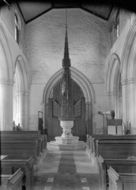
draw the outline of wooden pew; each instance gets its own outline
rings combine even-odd
[[[24,157],[15,155],[13,156],[8,156],[1,161],[1,167],[4,172],[6,170],[11,171],[13,172],[19,168],[23,171],[24,175],[24,182],[26,189],[26,190],[30,190],[32,189],[33,181],[33,170],[34,158],[32,157]]]
[[[104,159],[103,166],[104,172],[105,170],[106,181],[109,187],[108,189],[111,190],[115,189],[116,190],[135,190],[136,188],[136,158],[134,159],[128,158],[130,159]]]
[[[23,141],[16,140],[18,141],[10,140],[3,140],[5,141],[1,141],[1,154],[6,155],[12,156],[16,155],[20,156],[19,155],[26,157],[24,156],[33,156],[35,159],[36,160],[39,155],[38,148],[38,141],[36,140],[31,141],[27,141],[21,140]]]
[[[5,171],[3,171],[3,172],[0,177],[1,177],[1,183],[0,190],[22,190],[23,183],[22,181],[23,177],[23,173],[21,169],[20,168],[18,169],[13,173],[12,172],[7,170]]]
[[[110,158],[126,158],[130,156],[136,156],[136,135],[125,135],[121,136],[107,135],[95,135],[91,138],[93,138],[93,141],[92,142],[94,147],[95,155],[98,156],[100,155],[105,158],[103,159]]]
[[[121,171],[117,172],[114,168],[110,167],[108,170],[109,186],[108,190],[135,190],[136,188],[136,173],[128,173],[127,171],[123,173],[119,172]]]
[[[95,156],[95,147],[94,138],[92,136],[88,135],[87,136],[87,142],[86,145],[87,143],[86,149],[87,152],[90,158],[90,156]]]
[[[45,135],[41,135],[39,131],[2,131],[1,134],[1,138],[3,142],[5,139],[12,140],[12,139],[15,140],[36,140],[34,139],[38,140],[38,143],[39,153],[43,151],[44,148],[46,148],[46,139]]]
[[[33,160],[37,161],[36,160],[42,150],[46,148],[46,145],[47,141],[46,135],[41,135],[39,132],[35,131],[2,131],[1,134],[1,153],[5,155],[6,154],[7,155],[8,153],[8,158],[4,159],[2,162],[2,166],[8,168],[12,168],[12,170],[20,167],[23,170],[26,177],[26,184],[27,188],[25,189],[29,190],[31,189],[33,181]]]
[[[122,190],[122,186],[124,186],[125,190],[129,189],[130,190],[134,190],[133,185],[129,185],[133,182],[136,186],[135,181],[136,177],[136,161],[129,158],[135,158],[136,154],[136,135],[125,135],[121,136],[107,135],[94,135],[91,140],[91,142],[93,145],[96,158],[98,158],[98,162],[100,170],[100,173],[103,190],[106,188],[103,184],[107,184],[108,183],[108,179],[110,180],[110,184],[113,183],[110,186],[111,190],[113,184],[116,185],[117,190]],[[118,187],[117,186],[117,180],[119,180]],[[106,175],[106,176],[109,176],[105,178],[102,177]],[[104,158],[100,159],[101,155]],[[125,179],[127,182],[127,184],[125,184]],[[116,187],[114,186],[113,190]],[[111,180],[114,179],[114,181]]]

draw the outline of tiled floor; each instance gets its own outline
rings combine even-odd
[[[99,185],[99,177],[97,165],[96,166],[95,161],[89,158],[85,150],[79,151],[64,150],[62,151],[48,147],[47,154],[43,154],[43,155],[39,161],[35,169],[34,185],[33,190],[100,190]]]

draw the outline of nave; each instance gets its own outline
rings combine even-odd
[[[0,7],[0,114],[1,160],[1,183],[0,190],[56,190],[67,189],[71,190],[75,189],[114,190],[136,190],[136,88],[136,66],[135,62],[136,54],[136,16],[135,12],[130,12],[119,7],[109,6],[92,6],[83,4],[80,6],[70,6],[66,2],[60,6],[57,2],[52,4],[52,0],[48,3],[38,5],[33,2],[29,4],[23,3],[18,3],[7,5]],[[71,143],[71,147],[77,143],[84,142],[86,146],[86,150],[79,151],[53,148],[49,142],[56,141],[60,145]]]
[[[56,148],[51,147],[53,146],[48,145],[47,147],[47,151],[44,152],[35,167],[34,174],[34,181],[33,190],[99,190],[100,179],[97,165],[94,159],[87,154],[86,150],[59,150]]]
[[[92,135],[87,137],[87,142],[84,142],[85,147],[81,147],[81,141],[79,141],[80,146],[75,146],[70,144],[62,145],[57,144],[55,141],[47,142],[45,135],[40,135],[39,132],[33,131],[23,131],[19,132],[7,131],[1,133],[3,139],[1,148],[2,152],[1,159],[1,183],[0,190],[64,190],[62,189],[71,190],[131,190],[135,190],[136,184],[136,135]]]

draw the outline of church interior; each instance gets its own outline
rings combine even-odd
[[[113,4],[92,4],[85,2],[77,3],[73,1],[68,1],[61,3],[57,0],[41,1],[16,1],[14,2],[3,0],[0,6],[0,124],[1,158],[0,165],[1,169],[0,178],[0,190],[136,190],[136,184],[136,71],[136,12]]]

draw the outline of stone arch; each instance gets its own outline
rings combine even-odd
[[[108,61],[107,60],[106,77],[106,90],[109,96],[110,106],[113,110],[114,108],[116,117],[122,117],[122,94],[121,77],[121,62],[119,56],[115,53],[114,53],[110,55]]]
[[[23,59],[22,55],[18,55],[15,62],[14,74],[17,67],[18,67],[19,72],[22,77],[22,83],[23,87],[22,85],[24,91],[28,91],[29,81],[29,77],[28,79],[26,64],[24,58]]]
[[[136,50],[135,52],[136,48],[135,50],[136,44],[136,20],[135,22],[131,28],[130,29],[127,35],[123,51],[122,52],[122,67],[121,65],[122,73],[122,81],[124,82],[128,80],[130,81],[131,80],[135,80],[136,78],[136,74],[135,76],[136,71],[136,67],[135,63],[136,59]]]
[[[121,68],[121,62],[119,56],[115,53],[113,53],[113,54],[109,56],[109,58],[107,62],[106,75],[106,90],[108,94],[114,93],[116,89],[115,85],[116,83],[116,78],[121,71],[120,66]]]
[[[135,117],[136,109],[136,63],[135,65],[136,59],[136,21],[134,21],[134,23],[131,27],[128,32],[122,53],[122,59],[121,57],[122,63],[122,68],[121,66],[122,72],[122,76],[123,94],[123,108],[124,113],[123,118],[124,122],[130,121],[132,127],[131,130],[132,133],[136,133],[136,127],[135,129],[136,123],[136,115]]]
[[[92,129],[90,129],[90,125],[93,129],[94,114],[95,100],[95,92],[93,86],[86,76],[78,70],[76,68],[72,67],[71,68],[71,76],[74,81],[79,85],[82,90],[83,91],[86,103],[86,120],[90,122],[87,123],[89,123],[87,127],[90,131],[89,133],[92,133]],[[63,69],[61,69],[55,73],[49,80],[46,85],[44,89],[42,103],[42,105],[46,105],[47,101],[48,103],[48,97],[49,99],[51,92],[52,94],[52,89],[53,87],[61,77],[62,75]],[[43,107],[43,111],[45,114],[45,111]]]
[[[92,84],[91,83],[84,74],[77,70],[76,68],[72,67],[71,68],[71,75],[72,77],[77,83],[81,88],[83,90],[84,94],[85,97],[87,102],[92,102],[94,105],[95,101],[95,92]],[[50,78],[45,87],[44,90],[43,96],[42,103],[48,101],[49,95],[50,97],[51,90],[55,83],[60,79],[62,75],[63,69],[61,69],[58,71]]]
[[[16,125],[19,122],[24,129],[28,128],[28,94],[29,96],[28,87],[28,81],[27,72],[25,66],[25,62],[22,56],[20,54],[16,59],[14,71],[14,83],[15,81],[14,88],[14,95],[13,100],[14,106],[13,104],[14,110],[14,118]],[[16,115],[16,111],[18,112],[20,119],[17,119],[15,115]]]

